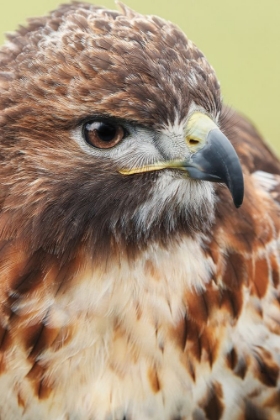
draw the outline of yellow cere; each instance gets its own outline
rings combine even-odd
[[[201,148],[205,145],[206,139],[210,131],[218,128],[217,126],[207,115],[200,112],[194,112],[190,117],[187,124],[187,131],[186,142],[191,149],[195,149],[195,152]]]

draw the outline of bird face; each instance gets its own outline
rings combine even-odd
[[[231,191],[237,206],[242,202],[242,174],[235,152],[216,124],[221,110],[219,85],[213,70],[199,50],[175,26],[156,17],[144,17],[123,6],[122,13],[112,12],[94,6],[82,4],[62,7],[41,21],[31,21],[29,28],[20,30],[1,52],[1,102],[4,111],[1,124],[3,142],[4,170],[10,176],[12,166],[14,179],[4,181],[6,191],[3,203],[6,212],[13,210],[14,225],[18,230],[31,232],[33,246],[46,246],[61,253],[81,242],[89,242],[92,249],[96,243],[109,247],[113,243],[124,243],[128,246],[142,247],[151,239],[164,241],[177,233],[203,231],[211,223],[215,201],[213,185],[205,180],[225,182]],[[14,64],[10,70],[11,60]]]

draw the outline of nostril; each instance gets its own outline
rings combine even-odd
[[[197,145],[199,142],[200,141],[192,138],[188,140],[188,143],[191,145]]]
[[[187,145],[192,151],[196,151],[198,148],[202,147],[204,143],[203,138],[203,134],[201,135],[202,136],[191,133],[190,134],[186,136],[186,140],[185,140]],[[197,133],[200,134],[202,133]]]

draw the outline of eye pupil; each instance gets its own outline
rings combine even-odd
[[[124,129],[119,125],[106,122],[102,121],[94,121],[86,124],[84,128],[84,135],[86,142],[92,146],[103,149],[110,148],[114,146],[120,142],[124,138],[125,134]]]
[[[100,139],[101,140],[107,142],[109,142],[113,140],[116,134],[116,127],[113,126],[109,124],[101,122],[96,122],[91,125],[95,128],[93,128]]]

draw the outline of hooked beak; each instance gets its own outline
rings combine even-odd
[[[243,175],[239,159],[232,145],[225,135],[221,132],[217,126],[209,117],[200,112],[196,112],[191,115],[187,126],[188,134],[186,138],[186,142],[191,152],[190,157],[186,160],[178,160],[174,161],[160,162],[140,168],[124,169],[119,170],[120,174],[127,175],[148,172],[165,169],[179,169],[187,172],[190,178],[207,181],[225,183],[231,193],[234,203],[237,208],[241,206],[244,194],[244,186]]]

